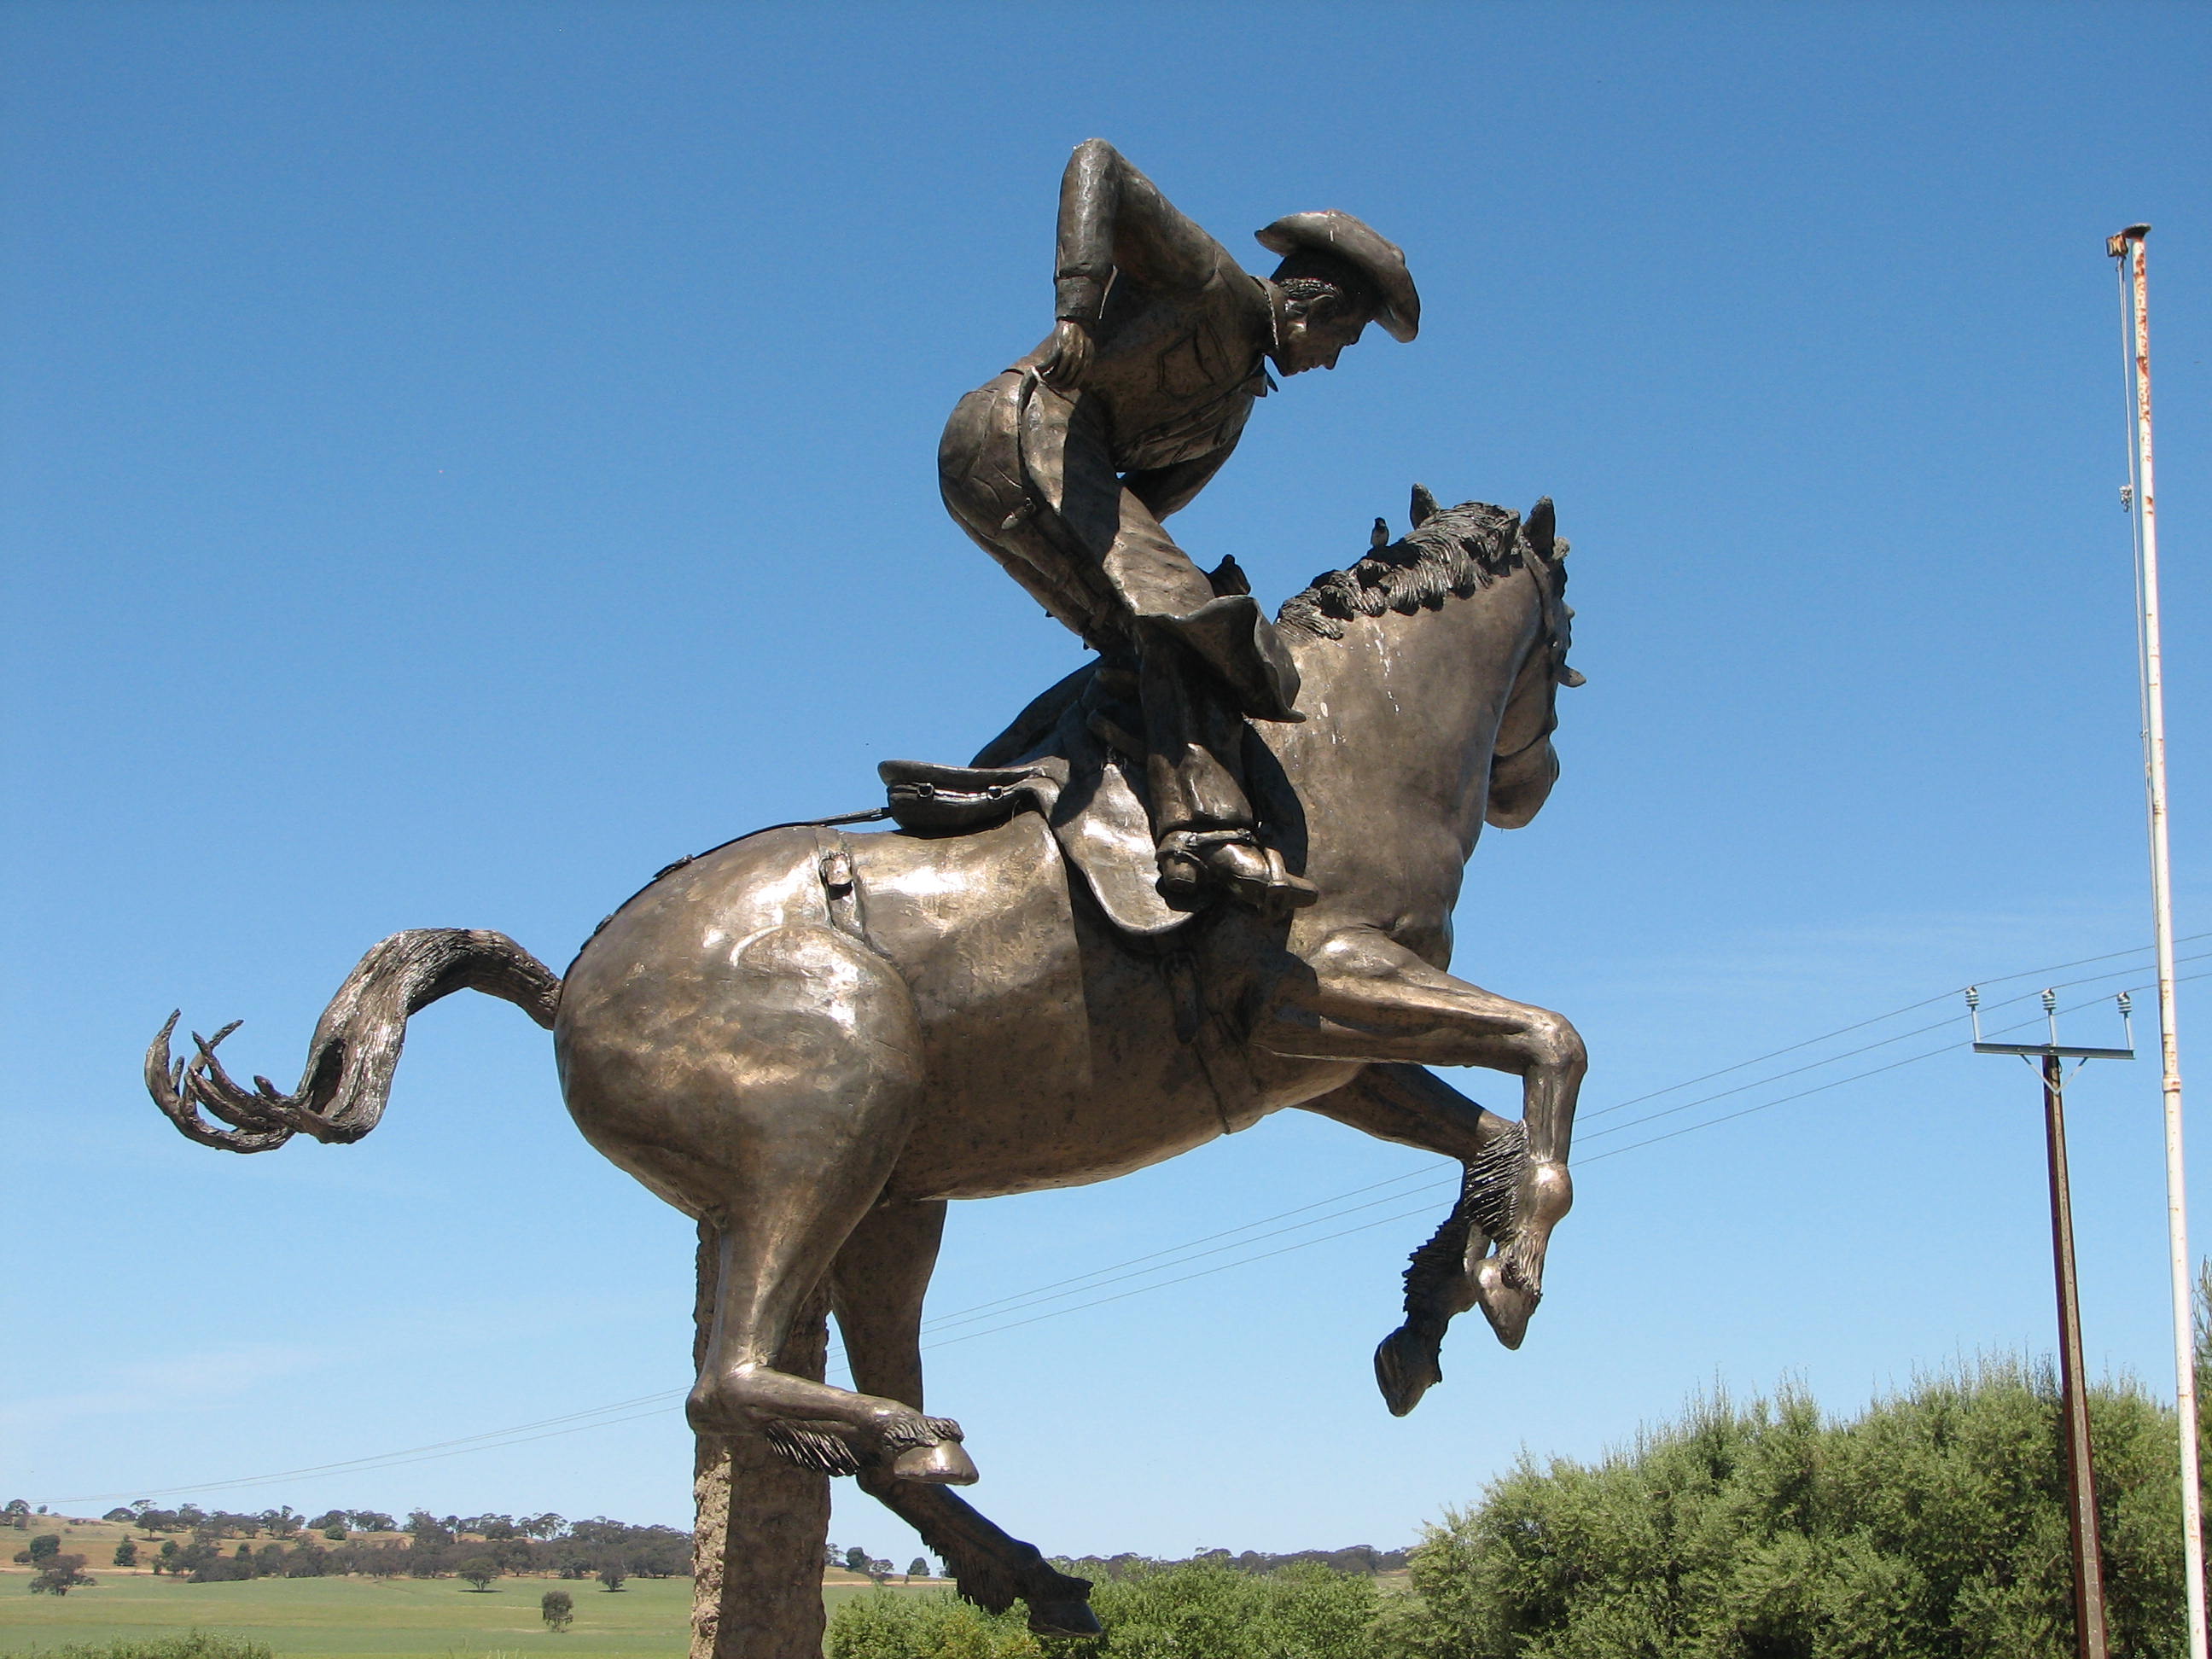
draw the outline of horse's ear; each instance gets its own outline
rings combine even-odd
[[[1549,561],[1554,557],[1555,530],[1555,514],[1553,501],[1547,496],[1539,500],[1530,510],[1524,521],[1523,530],[1531,548],[1539,557]]]
[[[1433,495],[1425,486],[1416,483],[1412,488],[1409,514],[1412,526],[1418,528],[1438,511],[1437,502]]]

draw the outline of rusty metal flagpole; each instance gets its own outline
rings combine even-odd
[[[2148,319],[2146,224],[2136,224],[2107,239],[2107,253],[2119,263],[2123,298],[2131,326],[2129,354],[2133,473],[2130,502],[2136,536],[2146,775],[2164,1109],[2168,1229],[2175,1350],[2190,1659],[2208,1659],[2204,1557],[2198,1447],[2192,1291],[2183,1154],[2182,1090],[2179,1066],[2166,795],[2163,684]]]

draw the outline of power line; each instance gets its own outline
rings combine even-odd
[[[1002,1316],[1182,1266],[1393,1203],[1409,1193],[1396,1193],[1341,1209],[1344,1200],[1416,1183],[1457,1187],[1430,1170],[1391,1177],[1090,1272],[974,1306],[927,1322],[930,1334],[980,1322],[987,1328],[922,1345],[925,1352],[1006,1332],[1194,1280],[1389,1224],[1433,1213],[1434,1195],[1421,1208],[1401,1212],[1158,1282],[999,1324]],[[658,1417],[688,1389],[654,1393],[592,1408],[418,1447],[291,1470],[136,1492],[141,1497],[228,1490],[282,1480],[374,1472]],[[1957,1045],[1947,1044],[1576,1161],[1583,1167],[1948,1054]],[[1586,1138],[1596,1139],[1886,1047],[1954,1023],[1944,1020],[1617,1124]],[[1942,1001],[1956,991],[1928,998],[1585,1115],[1595,1118],[1861,1030]],[[2139,946],[1984,980],[1983,985],[2001,984],[2143,952]],[[2063,983],[2062,989],[2126,975],[2124,968]],[[120,1492],[62,1498],[65,1504],[123,1498]],[[1244,1238],[1257,1229],[1303,1214],[1310,1218]],[[2031,991],[1986,1006],[2001,1008],[2036,996]],[[2101,995],[2068,1008],[2073,1012],[2103,1001]],[[2024,1030],[2040,1022],[2032,1018],[2003,1030]],[[2212,938],[2204,932],[2176,942],[2189,943]],[[2180,959],[2195,962],[2212,957],[2209,951]]]
[[[1848,1059],[1935,1031],[1957,1024],[1954,1016],[1849,1050],[1783,1072],[1770,1074],[1763,1078],[1679,1105],[1668,1108],[1623,1123],[1613,1125],[1589,1135],[1577,1137],[1586,1141],[1601,1139],[1607,1135],[1620,1133],[1641,1124],[1649,1122],[1743,1092],[1777,1082],[1789,1077],[1798,1075]],[[2083,984],[2093,983],[2101,980],[2124,976],[2130,970],[2123,969],[2065,982],[2045,988],[2056,989],[2073,988]],[[2040,991],[2031,991],[2012,997],[1985,1004],[1986,1007],[1994,1010],[2031,1000],[2039,995]],[[1617,1106],[1589,1115],[1589,1119],[1602,1116],[1622,1109]],[[2181,959],[2187,961],[2203,960],[2212,957],[2212,951]],[[1910,1012],[1914,1008],[1929,1006],[1924,1002],[1895,1012],[1900,1013]],[[2100,996],[2078,1006],[2086,1007],[2103,1000]],[[1858,1025],[1844,1028],[1846,1030],[1862,1029],[1867,1022],[1861,1022]],[[1656,1094],[1641,1097],[1647,1100],[1670,1091],[1660,1091]],[[2026,975],[2008,975],[2008,979],[2023,977]],[[1945,1048],[1929,1052],[1936,1053],[1947,1051],[1948,1045]],[[1871,1072],[1860,1075],[1875,1075]],[[2025,1023],[2031,1025],[2036,1022],[2029,1021]],[[2000,983],[2005,981],[1996,981],[1990,983]],[[1806,1045],[1800,1044],[1794,1047],[1801,1048]],[[1932,999],[1929,1001],[1939,1000],[1942,999]],[[2017,1026],[2008,1030],[2021,1029]],[[2059,964],[2064,966],[2080,964]],[[1790,1052],[1785,1050],[1777,1054]],[[1711,1074],[1717,1076],[1723,1073]],[[1831,1035],[1844,1034],[1840,1032]],[[1636,1103],[1632,1102],[1623,1104]]]
[[[1586,1121],[1757,1065],[1961,995],[1967,988],[1960,986],[1887,1012],[1698,1077],[1581,1115],[1581,1121]],[[1984,987],[2034,977],[2094,963],[2142,954],[2147,946],[2110,952],[1977,981]],[[2192,943],[2212,938],[2212,931],[2185,937],[2176,943]]]
[[[1625,1146],[1610,1149],[1605,1153],[1581,1161],[1585,1165],[1752,1115],[1815,1094],[1955,1051],[1956,1043],[1948,1043],[1907,1058],[1736,1111]],[[2029,1029],[2042,1024],[2040,1018],[2033,1018],[1993,1031],[1992,1035]],[[2071,1013],[2104,1001],[2102,996],[2074,1005],[2060,1012]],[[2183,977],[2187,981],[2212,977],[2212,971]],[[2130,992],[2150,988],[2140,985],[2128,988]],[[1619,1127],[1634,1127],[1634,1122]]]

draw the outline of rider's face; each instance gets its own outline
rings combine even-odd
[[[1313,368],[1334,369],[1341,350],[1358,340],[1369,319],[1362,310],[1343,308],[1334,300],[1325,297],[1314,301],[1287,300],[1282,303],[1278,314],[1275,344],[1270,355],[1278,369],[1285,375],[1299,374]]]

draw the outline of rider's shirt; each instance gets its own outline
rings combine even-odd
[[[1107,298],[1097,332],[1096,356],[1083,391],[1104,404],[1115,470],[1127,472],[1158,469],[1227,451],[1237,443],[1255,399],[1268,390],[1262,349],[1268,335],[1269,307],[1261,285],[1222,252],[1219,264],[1196,291],[1159,291],[1133,281],[1117,281]]]

